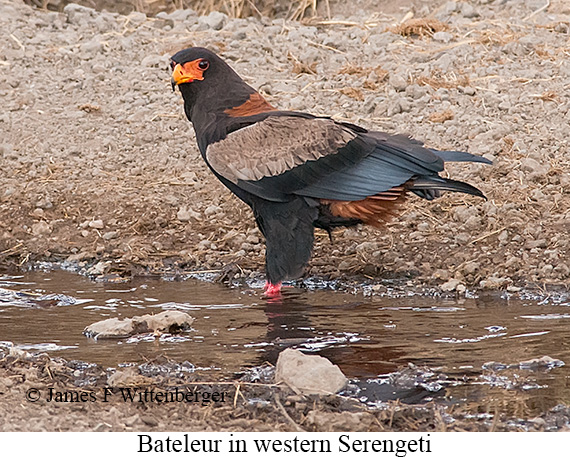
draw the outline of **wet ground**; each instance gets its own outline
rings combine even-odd
[[[320,290],[288,289],[280,302],[263,299],[260,284],[234,288],[206,281],[140,277],[123,283],[96,282],[70,272],[39,270],[0,278],[0,346],[33,352],[47,352],[50,356],[99,364],[104,368],[139,366],[162,355],[209,381],[256,380],[263,369],[275,363],[278,353],[287,346],[322,355],[338,365],[352,382],[343,394],[371,407],[385,407],[392,399],[407,404],[437,404],[447,407],[471,405],[473,415],[491,420],[497,407],[517,421],[532,419],[568,401],[570,372],[566,364],[570,358],[570,301],[562,296],[547,297],[494,295],[453,298],[414,295],[410,296],[366,296],[367,292],[354,294]],[[120,340],[96,340],[85,337],[82,332],[87,325],[111,317],[130,317],[170,309],[183,310],[196,318],[192,331],[176,335],[142,335]]]

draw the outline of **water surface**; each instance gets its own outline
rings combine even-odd
[[[95,282],[69,271],[30,271],[20,276],[0,276],[0,340],[24,350],[48,352],[52,355],[115,367],[128,363],[141,363],[163,354],[178,362],[187,361],[218,379],[234,379],[249,368],[275,362],[279,352],[288,346],[323,355],[339,366],[357,387],[353,393],[369,403],[394,398],[410,402],[426,401],[433,398],[448,402],[480,402],[483,413],[496,404],[517,408],[530,417],[569,399],[568,381],[570,373],[564,362],[570,361],[570,303],[562,298],[507,299],[498,297],[445,299],[421,296],[390,298],[327,291],[288,290],[282,302],[269,302],[262,297],[260,289],[232,288],[219,284],[195,280],[171,281],[158,278],[137,278],[125,283]],[[149,335],[122,340],[92,340],[81,334],[87,325],[111,317],[121,318],[160,312],[167,309],[186,311],[194,317],[193,331],[176,336],[164,335],[160,337]],[[555,360],[532,364],[527,361],[544,356]]]

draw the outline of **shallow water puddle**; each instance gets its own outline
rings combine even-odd
[[[268,362],[275,363],[278,353],[286,347],[294,347],[330,358],[354,383],[346,392],[369,404],[398,398],[406,402],[422,402],[433,398],[446,403],[473,402],[483,405],[480,414],[488,413],[493,404],[508,405],[530,417],[569,399],[568,389],[570,352],[570,303],[561,299],[555,300],[468,298],[453,300],[419,296],[399,298],[368,297],[329,291],[287,291],[283,303],[271,303],[261,297],[261,290],[231,289],[223,285],[194,280],[172,281],[150,278],[137,278],[127,283],[99,283],[68,272],[56,271],[35,271],[16,276],[0,276],[0,345],[8,346],[10,341],[19,349],[48,352],[52,355],[115,367],[127,363],[141,363],[163,354],[178,362],[189,361],[199,370],[210,371],[213,378],[235,378],[236,374]],[[168,309],[184,310],[196,318],[193,331],[177,335],[142,335],[123,340],[95,340],[86,338],[82,333],[86,325],[111,317],[121,318],[163,311]]]

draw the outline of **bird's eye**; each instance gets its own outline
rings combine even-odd
[[[209,68],[209,64],[210,65],[208,60],[202,60],[198,63],[198,67],[202,70],[204,71]]]
[[[170,62],[170,66],[173,71],[174,69],[177,64],[177,63],[172,60]]]

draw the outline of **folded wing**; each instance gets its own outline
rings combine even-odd
[[[467,184],[440,177],[438,173],[443,171],[444,161],[458,161],[487,162],[487,160],[464,152],[452,151],[437,151],[423,147],[421,143],[402,135],[391,135],[380,132],[368,132],[350,125],[336,122],[328,118],[297,116],[293,113],[277,112],[258,122],[230,133],[223,140],[209,145],[206,151],[206,159],[215,171],[241,188],[266,200],[284,202],[290,200],[295,195],[327,200],[358,201],[406,184],[406,188],[425,198],[437,196],[439,190],[449,190],[483,196],[479,190]]]

